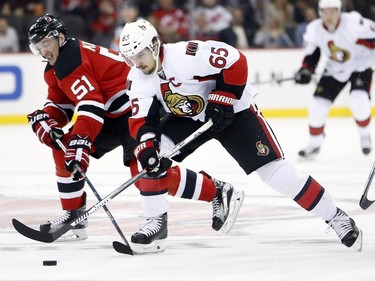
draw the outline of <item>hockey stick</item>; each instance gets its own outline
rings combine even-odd
[[[250,84],[255,85],[270,84],[277,83],[279,86],[282,82],[291,81],[295,81],[295,77],[282,78],[278,78],[273,75],[272,78],[272,79],[264,81],[255,81],[252,83]]]
[[[375,162],[374,162],[366,183],[365,188],[361,197],[359,204],[361,208],[365,210],[371,206],[375,201],[375,200],[369,200],[368,197],[368,193],[372,182],[375,175]]]
[[[121,230],[117,222],[106,205],[104,205],[103,208],[109,218],[116,229],[118,233],[122,239],[124,243],[123,246],[123,253],[126,254],[132,255],[134,254],[125,236]],[[78,164],[75,164],[75,169],[79,172],[95,195],[99,202],[100,201],[102,200],[101,196],[100,196],[94,186],[86,175]],[[52,137],[63,151],[66,152],[66,148],[59,138],[53,138],[53,135]]]
[[[88,209],[86,212],[69,223],[52,232],[44,233],[29,227],[16,219],[12,218],[12,223],[15,229],[21,234],[28,238],[38,241],[46,243],[52,243],[76,225],[87,218],[99,209],[107,204],[111,200],[126,189],[137,181],[142,177],[147,174],[148,170],[144,169],[133,177],[124,183],[101,200]],[[183,147],[192,141],[203,133],[207,130],[212,126],[212,121],[210,120],[203,125],[184,140],[179,143],[167,152],[160,157],[163,158],[171,158],[175,154]]]

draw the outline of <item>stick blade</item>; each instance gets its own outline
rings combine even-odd
[[[46,243],[50,243],[54,241],[54,236],[50,233],[44,233],[29,227],[16,219],[12,219],[12,223],[14,227],[19,233],[28,238],[34,240]]]
[[[123,254],[134,255],[133,251],[132,250],[129,245],[126,245],[117,241],[113,241],[112,245],[116,252]]]
[[[362,196],[360,200],[360,203],[359,204],[361,208],[365,210],[369,208],[375,201],[374,199],[373,201],[368,199],[367,196],[363,195]]]

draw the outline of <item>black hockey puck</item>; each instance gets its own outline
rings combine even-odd
[[[57,261],[55,260],[44,260],[43,262],[43,266],[55,266],[57,265]]]

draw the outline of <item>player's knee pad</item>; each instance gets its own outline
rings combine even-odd
[[[308,121],[310,125],[311,126],[316,128],[323,127],[325,124],[327,116],[329,112],[330,106],[332,105],[332,101],[329,100],[324,98],[318,97],[314,97],[309,107],[308,111]]]
[[[279,159],[271,162],[261,167],[256,170],[260,177],[262,181],[269,185],[273,189],[281,193],[290,198],[294,199],[301,190],[307,181],[309,176],[306,174],[298,170],[292,165],[287,161],[283,159]]]
[[[357,124],[361,126],[361,123],[364,122],[363,126],[364,126],[368,125],[371,115],[371,107],[370,102],[369,95],[366,91],[362,90],[352,90],[349,97],[349,105],[350,107]]]

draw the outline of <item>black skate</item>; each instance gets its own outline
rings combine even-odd
[[[363,154],[368,155],[371,151],[372,145],[371,136],[367,135],[365,136],[361,136],[361,145]]]
[[[74,210],[70,210],[66,211],[64,215],[56,219],[53,219],[41,224],[40,227],[41,232],[52,232],[66,224],[71,222],[82,215],[82,214],[86,212],[86,205],[84,205],[78,209]],[[83,240],[87,238],[87,233],[85,228],[87,227],[88,223],[87,218],[76,225],[72,229],[73,234],[68,234],[61,237],[56,241],[79,240]]]
[[[360,252],[362,249],[362,232],[355,224],[354,220],[351,218],[344,212],[341,209],[337,208],[337,212],[335,216],[331,220],[325,222],[332,228],[333,228],[343,244],[348,247],[353,247],[355,250]]]
[[[300,156],[305,159],[314,159],[316,155],[320,152],[320,147],[315,147],[311,145],[309,145],[304,149],[299,151],[298,154]]]
[[[213,212],[212,219],[212,228],[217,231],[220,230],[225,234],[229,233],[236,219],[244,198],[244,192],[235,190],[231,184],[217,180],[213,178],[212,179],[217,187],[217,191],[216,195],[212,201]]]
[[[165,251],[166,246],[165,241],[168,235],[168,228],[167,226],[168,222],[168,218],[167,213],[165,213],[158,217],[153,217],[147,218],[145,223],[140,230],[132,235],[131,239],[133,252],[136,254],[140,254],[157,253]]]

